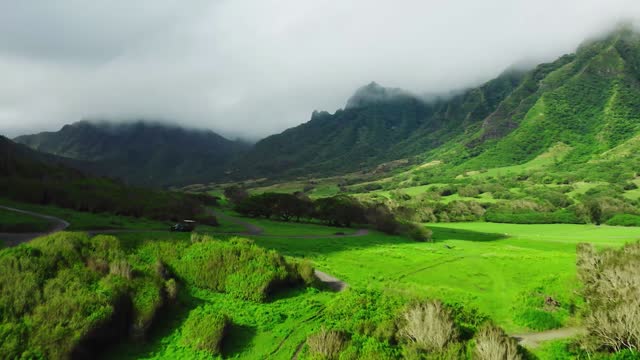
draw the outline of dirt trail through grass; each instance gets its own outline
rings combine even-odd
[[[517,339],[520,344],[528,348],[533,348],[537,347],[541,343],[547,341],[571,338],[585,333],[586,329],[579,327],[570,327],[566,328],[555,329],[541,332],[528,333],[520,334],[512,334],[511,336]]]
[[[224,219],[237,225],[243,226],[246,230],[245,232],[237,233],[232,233],[239,235],[253,235],[251,236],[262,235],[265,231],[260,227],[232,216],[226,214],[220,211],[210,209],[210,212],[215,216]]]
[[[51,222],[52,226],[47,232],[27,233],[0,233],[0,239],[4,241],[4,245],[9,246],[15,246],[41,236],[61,231],[67,228],[70,224],[64,220],[56,217],[18,209],[0,205],[0,208],[6,210],[24,214],[35,217],[47,220]]]

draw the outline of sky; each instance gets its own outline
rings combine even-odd
[[[411,0],[221,0],[211,1],[189,0],[58,0],[54,1],[0,0],[0,133],[10,137],[39,131],[57,131],[62,125],[85,119],[124,121],[144,119],[174,123],[189,127],[210,129],[231,138],[257,139],[308,121],[313,110],[334,111],[343,107],[357,88],[373,81],[385,86],[402,88],[415,93],[445,93],[477,85],[494,77],[513,64],[548,62],[575,49],[582,41],[612,28],[617,22],[640,19],[640,0]]]

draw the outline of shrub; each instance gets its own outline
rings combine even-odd
[[[430,352],[444,350],[449,343],[457,341],[459,332],[454,322],[452,313],[440,301],[430,301],[425,303],[418,303],[411,306],[403,313],[402,317],[403,323],[399,331],[399,335],[422,350]]]
[[[310,285],[314,285],[317,281],[315,274],[314,268],[312,264],[309,260],[304,259],[304,260],[294,263],[296,273],[298,274],[300,278],[305,284]]]
[[[239,186],[234,185],[224,189],[224,194],[227,199],[232,203],[237,205],[249,197],[249,195],[247,191]]]
[[[109,273],[111,274],[120,276],[126,279],[132,279],[133,275],[131,265],[123,259],[113,261],[109,265]]]
[[[346,291],[339,293],[337,297],[327,305],[325,312],[325,320],[334,326],[356,334],[372,337],[380,341],[389,342],[393,342],[397,330],[396,321],[404,303],[404,299],[400,297],[374,290],[356,290],[351,288]]]
[[[291,265],[286,262],[284,258],[273,250],[267,250],[257,246],[250,240],[236,238],[226,242],[214,240],[205,235],[197,238],[205,241],[193,243],[184,253],[176,265],[177,274],[189,283],[199,287],[210,289],[219,292],[225,292],[235,297],[246,300],[259,301],[265,300],[271,291],[276,289],[281,284],[295,281],[298,277]]]
[[[306,342],[310,353],[313,359],[324,360],[335,360],[339,358],[341,352],[344,348],[346,344],[345,336],[340,332],[322,328],[319,332],[308,337]]]
[[[611,226],[615,226],[640,227],[640,216],[636,215],[626,214],[617,214],[607,221],[606,224]]]
[[[369,224],[373,225],[376,230],[381,231],[388,234],[394,234],[398,232],[399,225],[394,216],[391,212],[389,208],[383,204],[375,204],[368,207],[365,211],[365,215],[366,219]]]
[[[524,358],[520,353],[517,341],[505,334],[503,330],[493,325],[488,325],[480,329],[475,339],[474,359],[483,360],[520,360]]]
[[[571,210],[563,209],[551,212],[544,212],[532,210],[510,210],[503,208],[490,208],[485,214],[485,218],[486,222],[525,224],[554,224],[559,223],[580,224],[585,222]]]
[[[167,297],[170,301],[174,301],[177,297],[178,291],[178,287],[177,283],[174,279],[170,279],[165,282],[165,291],[167,295]]]
[[[400,233],[410,238],[415,241],[420,242],[431,242],[433,233],[432,230],[421,224],[411,223],[407,222],[400,225]]]
[[[640,289],[640,243],[626,244],[622,249],[610,249],[597,253],[590,244],[579,244],[578,249],[578,274],[584,285],[583,292],[586,301],[587,313],[585,320],[588,335],[584,341],[584,345],[587,349],[618,351],[626,349],[634,351],[640,351]]]
[[[128,262],[117,238],[110,236],[96,236],[90,239],[86,234],[64,232],[36,239],[29,243],[0,251],[0,321],[1,357],[16,358],[85,358],[93,355],[107,345],[126,336],[129,328],[134,336],[143,336],[163,302],[162,281],[153,270],[153,258],[143,265],[138,254],[128,257],[136,266],[137,277],[133,278],[133,266]]]
[[[198,350],[206,351],[213,355],[220,355],[222,342],[230,325],[228,318],[222,314],[216,313],[208,309],[198,308],[190,312],[190,313],[183,326],[182,333],[182,341],[185,345]]]
[[[481,191],[478,187],[469,185],[469,186],[460,187],[458,190],[458,194],[462,197],[477,197],[481,192]]]

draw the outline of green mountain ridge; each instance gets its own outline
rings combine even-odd
[[[424,102],[414,96],[396,89],[384,89],[373,83],[356,92],[358,106],[350,106],[333,114],[315,112],[309,122],[258,142],[244,159],[254,164],[254,177],[276,174],[280,176],[330,175],[355,171],[388,161],[413,157],[417,162],[442,161],[457,172],[522,164],[535,158],[561,141],[572,149],[563,160],[566,167],[576,167],[623,143],[640,132],[640,35],[629,27],[623,27],[603,38],[586,42],[579,47],[575,54],[564,55],[554,62],[542,64],[527,72],[507,72],[483,85],[448,99]],[[363,91],[374,96],[362,96]]]
[[[19,137],[15,140],[38,150],[91,162],[83,168],[97,173],[122,178],[128,182],[161,186],[267,178],[273,181],[304,177],[327,177],[374,169],[381,164],[403,159],[408,165],[436,161],[442,162],[443,166],[425,168],[421,171],[457,174],[468,171],[525,164],[559,143],[565,143],[571,150],[563,158],[560,170],[575,169],[640,134],[640,35],[629,26],[623,26],[606,36],[583,43],[574,54],[565,55],[552,62],[539,65],[528,71],[510,69],[483,85],[446,97],[424,98],[400,89],[383,87],[373,82],[357,90],[343,108],[333,113],[315,111],[307,122],[261,140],[251,147],[227,140],[211,132],[199,132],[141,123],[113,127],[81,122],[66,126],[58,132]]]
[[[223,174],[229,161],[247,149],[248,145],[240,142],[228,140],[211,131],[185,129],[177,126],[159,124],[141,121],[128,124],[117,124],[102,122],[81,121],[70,125],[65,125],[59,132],[48,132],[17,137],[14,141],[27,145],[36,150],[83,161],[79,167],[93,173],[119,178],[126,182],[139,185],[162,186],[191,183],[210,180]]]

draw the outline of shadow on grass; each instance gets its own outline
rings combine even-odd
[[[177,302],[166,306],[160,310],[144,340],[128,340],[120,342],[98,357],[100,359],[136,359],[153,357],[154,353],[163,347],[163,340],[173,334],[186,320],[191,311],[205,302],[195,298],[189,294],[187,289],[181,288],[179,293]]]
[[[451,240],[455,240],[474,241],[481,242],[494,241],[509,238],[506,235],[497,233],[491,233],[479,232],[468,230],[450,228],[437,226],[438,227],[429,227],[433,232],[433,239],[436,243],[438,241]]]
[[[267,303],[272,303],[278,301],[297,297],[307,292],[307,287],[302,284],[286,284],[271,292],[270,293],[267,299]]]
[[[243,352],[250,347],[251,343],[257,332],[257,330],[253,327],[242,325],[232,323],[223,341],[222,348],[222,354],[224,358],[232,357],[235,355]]]

